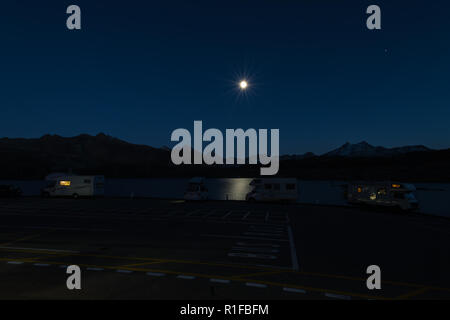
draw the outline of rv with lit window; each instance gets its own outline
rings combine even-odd
[[[257,179],[253,179],[250,184],[253,188],[251,192],[246,195],[246,200],[250,202],[264,202],[277,201],[296,202],[298,199],[298,186],[297,179],[291,178],[259,178]]]
[[[105,181],[104,176],[89,176],[67,175],[51,175],[46,178],[46,183],[45,187],[41,189],[41,195],[44,197],[71,197],[76,199],[80,197],[91,197],[104,196],[104,183]]]
[[[348,185],[347,199],[350,204],[361,204],[377,206],[392,207],[399,208],[403,210],[413,210],[418,208],[419,204],[415,194],[416,190],[414,184],[395,182],[374,182],[370,183],[366,182],[355,182]]]

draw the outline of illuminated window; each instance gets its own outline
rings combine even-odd
[[[400,188],[400,185],[398,184],[392,184],[392,187],[395,188]]]
[[[358,187],[357,190],[358,193],[361,193],[362,192],[362,188],[360,187]]]
[[[71,185],[71,181],[60,181],[60,186],[70,186]]]

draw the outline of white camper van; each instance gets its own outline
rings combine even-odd
[[[184,194],[184,199],[187,201],[198,201],[207,200],[208,198],[208,190],[205,185],[204,182],[204,178],[196,177],[197,178],[192,178],[189,182],[186,192]]]
[[[246,195],[246,200],[251,202],[262,201],[283,201],[296,202],[298,198],[298,186],[297,179],[291,178],[263,178],[259,179],[254,179],[250,184],[254,189]]]
[[[349,183],[347,197],[348,202],[352,204],[364,204],[377,206],[396,207],[405,210],[413,210],[418,208],[419,202],[415,195],[416,188],[413,184],[394,182],[374,182],[370,183],[366,182],[356,182],[354,183]]]
[[[46,178],[47,185],[41,189],[41,195],[44,197],[71,197],[75,198],[84,197],[89,197],[104,196],[104,176],[88,176],[66,175],[51,175]]]

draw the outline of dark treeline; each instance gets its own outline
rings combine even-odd
[[[147,146],[131,144],[109,136],[101,134],[96,136],[82,135],[70,139],[57,136],[45,136],[39,139],[0,139],[0,179],[42,179],[51,172],[72,172],[78,174],[100,174],[110,178],[188,177],[196,176],[213,177],[255,177],[260,175],[259,166],[254,165],[226,166],[186,165],[176,166],[171,163],[169,150],[165,148],[158,149]],[[279,176],[292,177],[308,180],[394,180],[424,182],[450,182],[450,148],[449,150],[414,152],[386,157],[350,157],[310,156],[298,159],[286,158],[280,162]]]

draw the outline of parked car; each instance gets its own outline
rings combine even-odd
[[[3,198],[7,198],[18,197],[22,195],[22,190],[18,187],[11,185],[0,185],[0,197]]]

